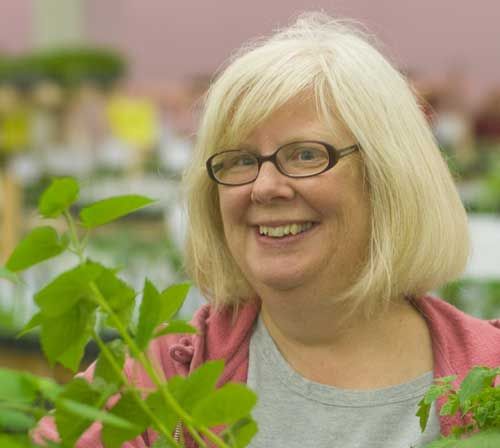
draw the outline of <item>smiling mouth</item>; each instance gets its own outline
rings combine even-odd
[[[260,235],[269,237],[274,238],[281,238],[285,237],[289,235],[296,235],[304,232],[312,228],[314,224],[313,222],[307,222],[303,223],[296,223],[273,227],[260,225],[258,228]]]

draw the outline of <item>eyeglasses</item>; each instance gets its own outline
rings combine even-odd
[[[261,156],[246,150],[229,150],[220,152],[213,155],[207,160],[206,165],[210,178],[220,184],[230,186],[238,186],[252,183],[258,176],[261,167],[264,162],[269,161],[273,163],[280,173],[290,178],[304,178],[318,175],[332,168],[343,157],[361,148],[357,144],[341,149],[337,149],[327,143],[316,141],[301,141],[286,144],[280,147],[272,154],[268,156]]]

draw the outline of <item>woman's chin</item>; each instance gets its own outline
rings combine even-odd
[[[283,272],[272,272],[268,271],[259,275],[254,276],[256,284],[260,284],[267,289],[278,291],[289,291],[298,287],[302,286],[306,283],[306,279],[302,275],[297,273]]]

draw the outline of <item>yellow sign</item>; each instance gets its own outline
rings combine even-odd
[[[156,111],[153,103],[146,99],[123,96],[117,96],[110,99],[107,112],[111,131],[113,135],[134,147],[141,150],[146,150],[151,148],[158,140],[158,129]]]

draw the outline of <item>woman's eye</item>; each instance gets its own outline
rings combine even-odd
[[[235,162],[234,165],[239,166],[249,166],[255,164],[255,159],[251,157],[247,156],[241,156],[243,157],[239,157]]]
[[[300,149],[296,151],[295,158],[302,161],[308,161],[316,159],[317,157],[316,151],[313,150],[308,148],[303,148],[305,149]]]

